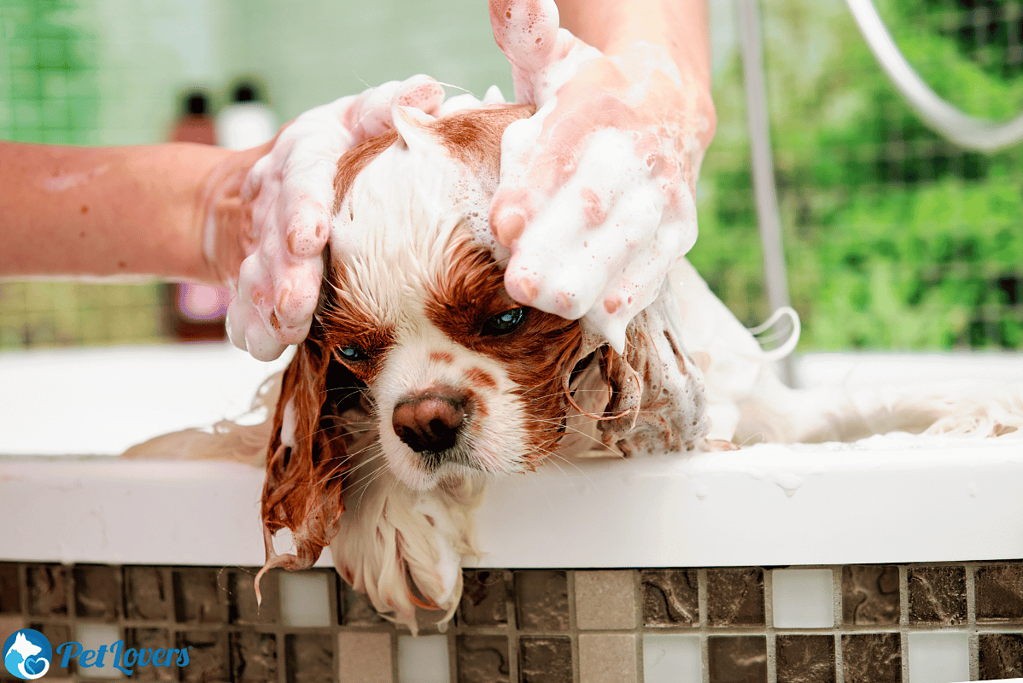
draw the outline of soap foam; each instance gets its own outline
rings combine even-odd
[[[513,123],[505,132],[502,148],[501,184],[491,221],[498,240],[513,247],[505,287],[518,301],[572,319],[582,318],[587,327],[600,333],[616,351],[623,352],[628,324],[657,297],[668,272],[694,245],[697,235],[694,189],[703,149],[699,138],[709,129],[708,122],[687,113],[695,110],[693,95],[685,92],[684,79],[664,48],[640,41],[621,54],[608,57],[558,26],[558,9],[552,0],[535,0],[528,2],[490,3],[495,39],[512,64],[517,101],[537,104],[538,112],[530,119]]]

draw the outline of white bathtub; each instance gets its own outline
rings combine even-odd
[[[495,481],[477,517],[482,566],[521,567],[755,566],[991,560],[1023,557],[1023,447],[1019,441],[944,441],[894,437],[878,441],[875,448],[756,445],[732,452],[542,467],[537,473]],[[257,507],[263,473],[243,465],[207,462],[132,462],[92,456],[115,455],[133,443],[161,433],[237,415],[245,409],[259,383],[284,362],[262,364],[224,345],[203,345],[5,353],[0,356],[0,515],[6,532],[0,536],[0,558],[12,560],[118,563],[261,565],[263,557]],[[1023,380],[1023,363],[1018,355],[815,355],[804,357],[799,366],[805,383],[844,380],[849,384],[963,377]]]

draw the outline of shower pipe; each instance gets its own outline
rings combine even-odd
[[[765,284],[769,306],[772,311],[791,310],[778,204],[771,147],[758,4],[758,0],[737,0],[740,41],[742,55],[744,84],[747,102],[747,117],[750,134],[752,179],[764,264]],[[795,385],[795,370],[791,355],[786,355],[777,362],[782,380],[789,386]],[[798,322],[790,329],[790,342],[794,342],[792,335],[798,335]],[[799,320],[792,311],[793,320]]]
[[[937,95],[923,80],[909,64],[896,45],[871,0],[845,0],[865,40],[875,57],[894,85],[923,121],[933,130],[960,147],[983,152],[991,152],[1015,145],[1023,139],[1023,114],[1004,123],[969,116]]]

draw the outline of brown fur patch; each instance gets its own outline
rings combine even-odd
[[[449,365],[454,362],[454,357],[451,353],[434,351],[429,354],[429,359],[432,361]]]
[[[491,374],[480,368],[473,368],[468,369],[465,374],[466,378],[473,387],[480,388],[493,389],[497,387],[497,383]]]
[[[533,309],[528,310],[527,318],[520,328],[509,334],[494,336],[481,334],[484,323],[491,317],[518,305],[505,292],[502,267],[484,250],[467,240],[455,247],[448,269],[428,293],[425,311],[432,322],[453,340],[469,349],[493,358],[504,366],[524,401],[530,423],[527,427],[533,452],[531,459],[541,460],[554,448],[561,434],[560,427],[568,406],[564,384],[581,343],[582,331],[577,321],[568,321],[558,316]]]

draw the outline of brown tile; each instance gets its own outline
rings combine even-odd
[[[456,640],[457,683],[508,683],[510,674],[509,655],[509,640],[507,636],[493,635],[459,635]]]
[[[179,667],[172,664],[169,668],[178,670],[179,680],[183,682],[211,683],[230,680],[228,634],[223,632],[207,631],[185,631],[176,633],[175,647],[179,649],[188,649],[188,665]]]
[[[707,598],[708,624],[712,626],[757,626],[766,624],[763,569],[757,568],[748,569],[708,569]]]
[[[231,676],[232,683],[263,683],[277,680],[277,642],[274,634],[251,631],[232,632],[229,637]]]
[[[26,627],[26,623],[24,617],[20,615],[8,615],[0,614],[0,646],[2,646],[2,641],[15,632]],[[0,674],[4,668],[0,665]]]
[[[22,610],[21,591],[20,564],[11,562],[0,562],[0,614],[19,614]]]
[[[646,626],[679,627],[697,626],[699,622],[698,589],[698,572],[694,569],[659,569],[655,570],[642,570],[641,579],[643,595],[643,621]]]
[[[1023,563],[984,566],[977,568],[975,574],[976,602],[976,615],[977,621],[1002,623],[1023,621]]]
[[[866,634],[847,634],[842,636],[842,654],[845,683],[902,683],[901,646],[900,633],[868,633]]]
[[[980,680],[1002,679],[1023,677],[1023,634],[999,634],[981,633],[979,637],[979,666]]]
[[[286,679],[288,683],[333,683],[335,676],[333,637],[324,633],[303,633],[285,635]]]
[[[776,655],[777,683],[836,683],[835,650],[834,636],[829,635],[779,635],[776,639]]]
[[[353,589],[338,576],[335,583],[338,602],[337,617],[342,625],[357,626],[375,626],[388,623],[375,609],[366,595]]]
[[[339,634],[338,651],[339,683],[392,683],[394,679],[393,675],[391,633],[387,632],[371,631],[347,631]]]
[[[578,635],[580,681],[584,683],[636,683],[638,679],[638,663],[636,634],[613,634],[591,633]]]
[[[257,605],[254,581],[254,573],[237,570],[228,572],[227,579],[228,621],[233,624],[246,625],[260,625],[275,624],[279,621],[280,609],[279,584],[279,572],[271,571],[262,577],[260,587],[262,602]]]
[[[172,647],[168,630],[159,628],[126,628],[124,633],[125,647],[141,651],[149,649],[166,649]],[[178,680],[177,671],[167,666],[155,666],[148,656],[145,661],[137,661],[132,674],[133,679],[149,681],[163,681]]]
[[[28,614],[32,616],[64,616],[68,615],[67,602],[67,586],[64,569],[60,564],[28,564],[26,568],[26,581],[28,589]]]
[[[222,570],[202,568],[183,568],[172,571],[172,579],[175,620],[180,623],[193,623],[212,624],[226,622],[226,606],[220,595],[219,578]]]
[[[767,659],[766,636],[710,636],[708,640],[708,670],[710,683],[767,683]]]
[[[545,570],[523,570],[514,572],[517,623],[519,629],[567,630],[569,626],[567,575],[565,571]]]
[[[939,566],[935,567],[910,567],[909,572],[909,623],[914,624],[933,624],[950,625],[961,624],[966,621],[966,593],[965,568],[961,566]]]
[[[842,567],[842,599],[843,623],[847,625],[894,625],[899,623],[900,613],[899,578],[898,567],[878,565],[856,565]]]
[[[633,570],[593,571],[576,570],[574,574],[574,589],[576,613],[576,624],[579,629],[593,630],[604,629],[635,629],[637,625],[636,602]]]
[[[107,565],[76,565],[73,569],[76,615],[79,619],[95,619],[110,622],[116,621],[119,616],[122,597],[121,575],[118,568]]]
[[[165,579],[165,573],[160,567],[146,566],[124,566],[123,570],[124,608],[126,618],[154,621],[166,620],[171,617],[168,588]]]
[[[566,636],[521,636],[519,640],[519,683],[571,683],[573,679],[572,666],[572,652],[571,639]]]
[[[507,624],[507,601],[512,592],[504,570],[481,570],[465,569],[463,573],[463,593],[457,614],[459,623],[470,626],[498,626]]]

